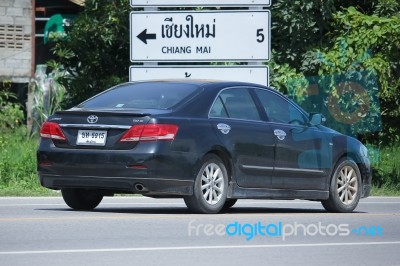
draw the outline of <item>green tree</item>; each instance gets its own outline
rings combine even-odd
[[[319,99],[325,105],[325,109],[329,108],[327,96],[331,93],[335,94],[342,107],[347,110],[355,110],[362,99],[355,97],[339,97],[335,87],[343,80],[355,80],[363,84],[367,84],[371,90],[379,91],[379,99],[373,98],[375,105],[370,107],[376,112],[380,108],[383,127],[379,133],[367,134],[370,140],[378,138],[385,143],[399,139],[400,131],[400,125],[396,122],[400,116],[400,100],[399,95],[400,79],[399,32],[400,2],[396,0],[357,1],[353,0],[343,2],[338,0],[320,1],[316,0],[296,1],[273,0],[272,11],[272,41],[273,53],[272,60],[269,64],[271,71],[271,84],[281,91],[292,95],[298,102],[310,100],[301,96],[307,94],[307,83],[304,78],[318,80],[321,89],[325,91]],[[357,133],[362,132],[362,128],[353,128]]]
[[[318,70],[318,75],[324,75],[338,73],[355,73],[359,74],[359,80],[365,79],[367,75],[373,73],[377,78],[381,111],[384,129],[378,134],[371,135],[376,139],[377,135],[383,142],[399,141],[400,127],[396,121],[400,116],[400,79],[400,14],[399,16],[400,4],[396,1],[385,0],[378,3],[371,15],[364,14],[352,6],[348,8],[336,13],[334,17],[335,35],[333,46],[320,50],[315,53],[314,68]],[[361,75],[362,72],[367,74]]]
[[[67,30],[67,37],[56,41],[53,49],[56,59],[48,64],[54,68],[62,65],[72,76],[61,81],[63,85],[67,88],[68,97],[66,102],[66,106],[72,106],[112,86],[122,82],[128,81],[128,74],[130,61],[129,56],[129,15],[130,9],[129,0],[102,1],[96,0],[85,0],[85,10],[77,16],[72,25]]]
[[[325,47],[329,40],[328,34],[331,28],[331,22],[336,8],[333,0],[322,1],[318,0],[294,1],[280,0],[276,0],[272,2],[271,12],[272,14],[272,48],[274,51],[274,61],[278,64],[287,64],[291,67],[298,69],[302,66],[303,57],[307,54],[307,52],[318,47]]]

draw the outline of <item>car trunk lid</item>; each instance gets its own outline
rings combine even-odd
[[[71,110],[57,112],[47,120],[59,124],[66,138],[66,141],[52,139],[56,147],[71,149],[94,149],[117,150],[126,150],[134,148],[138,142],[120,142],[121,137],[133,126],[147,124],[154,114],[168,113],[168,110],[85,110],[76,108]]]

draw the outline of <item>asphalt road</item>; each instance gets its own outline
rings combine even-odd
[[[347,214],[326,213],[319,202],[295,201],[267,201],[241,200],[228,212],[216,215],[197,215],[188,213],[183,201],[178,199],[153,199],[142,197],[105,198],[96,210],[91,212],[81,212],[73,211],[66,206],[61,198],[0,198],[0,265],[164,265],[308,265],[400,265],[400,198],[373,197],[362,200],[355,213]]]

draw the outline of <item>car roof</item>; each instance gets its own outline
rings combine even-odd
[[[192,85],[196,85],[200,87],[220,87],[241,86],[250,86],[265,87],[265,86],[258,84],[245,82],[233,81],[228,81],[209,79],[189,79],[191,80],[183,79],[163,79],[161,80],[153,80],[139,81],[124,83],[126,84],[147,83],[145,84],[158,83],[175,83]]]

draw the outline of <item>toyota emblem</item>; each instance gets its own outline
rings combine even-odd
[[[98,121],[98,117],[95,115],[90,115],[87,119],[88,123],[91,123],[92,124],[97,122]]]

